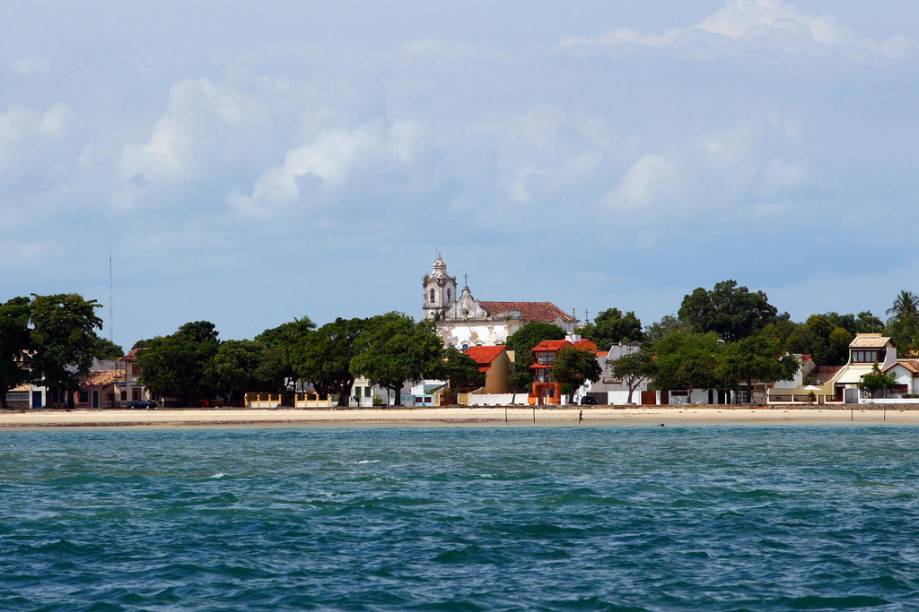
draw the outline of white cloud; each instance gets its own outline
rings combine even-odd
[[[614,29],[594,38],[567,37],[560,42],[562,47],[678,47],[684,50],[695,47],[708,47],[721,41],[743,46],[817,55],[834,54],[852,58],[875,57],[890,59],[902,59],[917,49],[916,41],[903,36],[894,36],[881,40],[859,35],[840,24],[831,16],[806,13],[784,0],[730,0],[724,7],[690,27],[672,29],[662,34],[644,33],[626,28]]]
[[[352,179],[362,172],[376,173],[404,169],[411,169],[419,158],[425,145],[423,128],[418,123],[403,121],[386,124],[381,121],[376,121],[354,128],[328,128],[304,145],[288,151],[282,164],[264,171],[254,184],[250,194],[233,194],[227,199],[233,208],[245,214],[269,214],[277,210],[332,194],[347,187]]]
[[[265,113],[258,102],[250,96],[230,87],[216,85],[209,79],[180,81],[171,88],[167,111],[157,122],[147,140],[142,143],[128,145],[122,152],[119,170],[121,180],[139,182],[173,182],[196,177],[207,169],[214,159],[224,159],[242,151],[237,148],[243,136],[254,137],[255,133],[244,133],[263,121]]]
[[[17,58],[12,65],[12,70],[22,76],[43,75],[50,73],[50,64],[46,58],[35,56]]]
[[[620,178],[601,200],[603,206],[612,211],[646,212],[650,219],[657,219],[662,214],[673,215],[691,210],[694,214],[707,213],[733,208],[741,214],[762,214],[764,199],[793,198],[809,176],[807,159],[795,157],[796,149],[793,138],[775,128],[775,121],[742,122],[730,129],[702,134],[684,143],[675,143],[666,151],[643,154],[627,168]],[[748,212],[737,206],[742,203],[750,207]]]
[[[55,104],[43,111],[17,105],[10,106],[5,112],[0,112],[0,177],[5,175],[8,180],[28,163],[28,152],[38,150],[43,146],[60,138],[66,128],[70,115],[70,109],[64,104]]]

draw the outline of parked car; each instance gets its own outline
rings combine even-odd
[[[157,409],[157,402],[152,400],[133,400],[126,403],[127,407],[131,409]]]
[[[583,396],[580,400],[580,405],[596,405],[599,403],[595,397],[587,395],[588,396]]]

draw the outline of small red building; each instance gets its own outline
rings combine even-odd
[[[544,340],[533,347],[533,364],[529,367],[533,373],[532,387],[528,399],[529,405],[559,405],[561,401],[561,383],[551,380],[551,370],[559,351],[567,347],[574,347],[572,343],[566,340]]]

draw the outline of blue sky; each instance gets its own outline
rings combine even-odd
[[[5,249],[0,265],[0,297],[73,290],[106,302],[108,247],[115,253],[115,339],[128,346],[140,337],[169,333],[185,320],[212,319],[226,338],[248,337],[295,316],[307,315],[319,322],[398,309],[419,317],[422,277],[438,249],[481,299],[548,299],[567,309],[633,308],[646,323],[676,310],[684,293],[728,277],[768,292],[771,301],[797,318],[829,309],[883,312],[900,289],[919,290],[919,114],[919,5],[911,1],[708,0],[660,2],[582,0],[576,3],[520,2],[225,2],[93,3],[91,8],[60,2],[6,3],[0,27],[0,225]]]

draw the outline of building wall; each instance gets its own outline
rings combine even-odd
[[[451,346],[461,349],[465,346],[488,346],[505,344],[509,335],[513,334],[521,325],[520,321],[510,320],[512,321],[442,321],[437,323],[437,331],[446,346]]]
[[[510,362],[506,350],[496,357],[487,371],[485,377],[484,391],[488,394],[504,394],[508,392],[508,377],[510,366]]]

